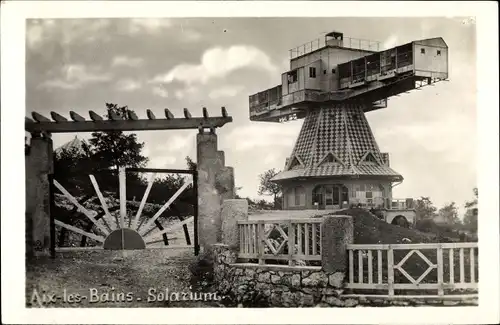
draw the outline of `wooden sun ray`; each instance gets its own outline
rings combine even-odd
[[[223,107],[221,107],[221,113],[224,118],[228,117],[228,114],[226,109],[223,105]]]
[[[90,178],[93,186],[99,199],[104,212],[106,217],[108,217],[110,221],[111,220],[113,219],[108,209],[108,207],[103,195],[99,188],[99,187],[95,178],[93,175],[89,175]],[[112,231],[111,227],[109,226],[105,220],[105,218],[102,218],[103,221],[109,229],[109,231]]]
[[[95,234],[87,232],[78,228],[62,222],[58,220],[55,220],[54,223],[59,226],[67,229],[74,232],[87,237],[103,243],[105,239],[103,237],[95,235]]]
[[[120,167],[119,172],[119,189],[120,211],[120,224],[121,228],[125,228],[125,218],[127,214],[126,207],[126,176],[125,169],[124,167]]]
[[[143,209],[145,205],[156,176],[156,173],[152,173],[148,179],[148,185],[146,189],[140,204],[139,208],[135,217],[134,218],[130,227],[132,229],[136,229],[138,232],[139,228],[137,227],[137,223],[142,213]]]
[[[194,221],[194,217],[189,217],[181,222],[169,228],[166,228],[149,236],[145,237],[144,240],[146,243],[147,244],[151,243],[156,240],[154,237],[159,236],[165,233],[175,231],[182,228],[183,226],[184,225]]]
[[[77,207],[79,211],[86,215],[96,226],[98,228],[105,234],[107,235],[109,234],[108,230],[99,223],[95,219],[91,212],[89,211],[78,202],[60,183],[55,180],[53,182],[56,187],[63,193],[65,197],[69,200]]]
[[[183,109],[184,115],[184,116],[187,120],[188,119],[192,118],[192,116],[188,109],[186,108]]]
[[[203,106],[202,111],[203,116],[205,119],[209,117],[209,115],[206,107],[204,107]]]
[[[143,232],[139,234],[143,235],[147,230],[161,214],[172,204],[175,200],[190,184],[190,182],[185,182],[167,202],[160,209],[148,222],[143,228]]]

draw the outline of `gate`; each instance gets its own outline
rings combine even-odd
[[[108,175],[99,179],[106,179],[106,190],[102,190],[97,180],[96,175],[89,175],[89,182],[92,186],[93,194],[74,197],[58,180],[51,177],[51,221],[50,225],[51,237],[50,249],[52,257],[58,251],[101,250],[130,250],[158,248],[193,248],[196,256],[199,252],[198,235],[198,213],[197,170],[136,168],[120,168],[116,176],[116,170],[107,170],[103,172]],[[162,180],[158,178],[159,174],[168,174],[187,175],[176,179],[177,187],[165,190],[165,186],[155,192],[156,200],[151,199],[152,189],[155,183],[161,184]],[[68,232],[73,235],[73,241],[78,240],[78,245],[67,246]],[[136,197],[144,187],[140,201],[136,201]],[[175,191],[172,195],[162,196],[170,190]],[[136,186],[127,188],[127,180]],[[146,173],[147,177],[141,178],[140,173]]]

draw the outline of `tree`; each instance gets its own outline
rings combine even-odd
[[[137,142],[137,134],[132,134],[126,135],[121,131],[108,131],[104,132],[93,132],[92,137],[89,141],[91,145],[93,158],[100,168],[112,168],[117,169],[120,167],[142,167],[147,163],[148,159],[140,154],[145,144]],[[125,119],[130,111],[127,106],[120,107],[116,104],[106,103],[107,111],[106,117],[115,114]]]
[[[474,232],[477,232],[478,222],[478,189],[474,187],[473,191],[474,195],[475,198],[471,201],[465,203],[466,212],[464,216],[464,225],[470,230]]]
[[[446,205],[440,209],[439,208],[438,215],[438,216],[442,218],[445,222],[446,224],[450,225],[454,225],[461,224],[461,222],[459,218],[458,217],[458,209],[454,202],[450,202],[452,203]]]
[[[430,219],[434,218],[437,214],[436,215],[437,208],[434,206],[429,197],[421,197],[415,201],[415,208],[416,212],[417,220]]]
[[[197,163],[192,160],[188,155],[185,159],[187,163],[188,170],[196,171],[197,169]]]
[[[268,170],[262,174],[259,175],[260,183],[258,191],[258,195],[264,195],[273,196],[274,208],[276,209],[278,206],[278,198],[282,192],[282,186],[270,180],[280,172],[273,169]]]

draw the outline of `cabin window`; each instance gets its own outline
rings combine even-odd
[[[421,48],[421,52],[420,50],[421,54],[425,54],[425,48]]]
[[[316,78],[316,68],[314,67],[309,67],[309,77],[312,78]]]
[[[298,81],[298,77],[297,70],[295,70],[288,73],[288,82],[289,84],[294,83]]]
[[[437,55],[440,56],[441,55],[441,51],[439,50],[437,50]]]

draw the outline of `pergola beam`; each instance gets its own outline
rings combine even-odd
[[[45,131],[51,133],[86,132],[111,131],[115,130],[120,131],[138,131],[155,130],[184,129],[213,128],[221,127],[227,123],[232,122],[232,117],[216,117],[202,118],[196,117],[188,118],[159,119],[151,120],[147,119],[135,120],[121,120],[117,121],[111,120],[80,121],[74,122],[70,121],[66,122],[53,122],[49,121],[37,122],[33,122],[25,121],[25,130],[29,132],[38,132]]]

